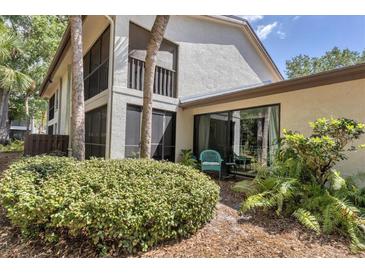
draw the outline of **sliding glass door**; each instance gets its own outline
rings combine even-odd
[[[202,150],[213,149],[218,151],[226,162],[235,162],[238,166],[238,171],[242,173],[249,173],[253,171],[255,164],[269,164],[272,160],[274,153],[278,146],[279,130],[279,105],[274,105],[260,107],[199,115],[195,116],[194,131],[194,153],[198,156]]]

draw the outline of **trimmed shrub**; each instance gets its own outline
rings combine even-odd
[[[47,156],[40,156],[24,159],[14,164],[6,171],[1,183],[0,196],[1,201],[11,221],[26,233],[33,233],[37,231],[45,231],[49,238],[57,239],[60,234],[66,232],[72,236],[86,236],[97,246],[105,249],[112,246],[116,246],[128,252],[144,251],[159,242],[187,236],[194,232],[213,217],[214,210],[219,196],[219,189],[215,182],[202,173],[192,168],[172,163],[149,160],[104,160],[96,159],[78,162],[71,159]]]

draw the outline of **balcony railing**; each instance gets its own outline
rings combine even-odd
[[[162,67],[156,66],[153,93],[161,95],[176,98],[176,83],[175,79],[176,75],[176,72]],[[139,90],[143,90],[145,65],[145,62],[135,58],[129,57],[128,62],[128,88],[136,89]]]

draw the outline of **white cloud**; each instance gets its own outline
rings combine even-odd
[[[285,39],[286,37],[286,33],[282,31],[279,30],[275,33],[277,33],[280,39]]]
[[[240,15],[238,16],[244,19],[245,19],[251,23],[255,21],[258,21],[263,19],[265,17],[262,15]]]
[[[278,24],[276,21],[272,23],[267,25],[259,25],[256,30],[256,32],[259,38],[263,40],[265,40],[267,37],[273,30]]]
[[[292,20],[294,21],[298,20],[301,16],[294,16]]]

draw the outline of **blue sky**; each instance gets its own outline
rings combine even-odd
[[[365,48],[365,16],[260,16],[256,15],[252,16],[247,16],[241,15],[249,21],[285,78],[285,61],[299,54],[306,54],[310,56],[320,56],[337,45],[341,49],[347,48],[362,52]]]

